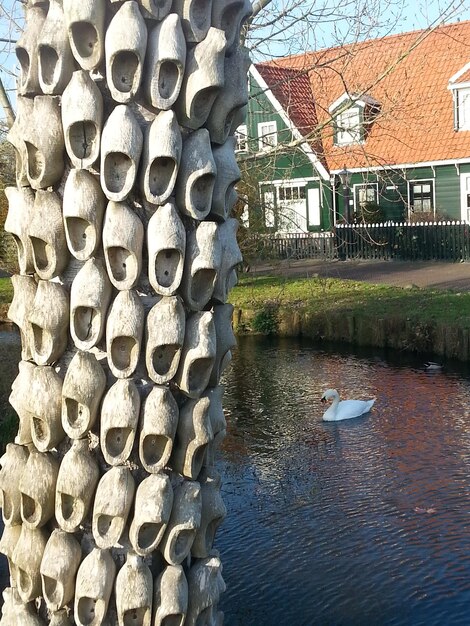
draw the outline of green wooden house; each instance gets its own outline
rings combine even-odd
[[[256,175],[258,202],[249,204],[249,210],[259,212],[266,231],[285,232],[328,231],[339,222],[435,221],[444,219],[470,221],[470,20],[425,31],[418,31],[251,65],[249,76],[250,99],[246,124],[237,130],[239,160],[245,175]]]

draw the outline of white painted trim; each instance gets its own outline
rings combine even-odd
[[[307,203],[306,208],[306,217],[307,229],[311,227],[315,228],[321,226],[321,211],[322,207],[321,198],[321,187],[312,187],[307,190],[306,199]],[[311,217],[313,218],[314,213],[313,209],[314,204],[312,198],[318,199],[318,211],[316,213],[318,217],[318,221],[312,221]]]
[[[279,115],[296,139],[303,139],[302,135],[289,118],[287,114],[262,77],[253,63],[249,69],[249,71],[259,86],[264,92],[269,101],[274,108],[276,113]],[[304,152],[323,179],[328,180],[329,178],[329,174],[326,169],[320,161],[315,153],[306,141],[299,146]]]
[[[470,62],[469,62],[464,66],[449,79],[449,83],[454,83],[465,73],[470,69]]]
[[[268,191],[272,191],[276,206],[279,206],[278,189],[283,186],[305,186],[310,182],[319,182],[320,204],[320,220],[321,218],[323,192],[323,187],[322,189],[323,182],[321,178],[317,177],[303,177],[305,178],[291,179],[282,179],[267,181],[259,181],[258,186],[260,197],[263,193],[263,187],[270,186],[269,190],[264,190],[264,192]],[[307,191],[305,201],[307,232],[309,227],[308,220],[308,189]],[[335,195],[333,192],[333,205],[335,202]],[[335,212],[334,215],[334,222],[336,221]]]
[[[353,173],[370,172],[383,171],[392,172],[399,169],[417,169],[421,167],[429,167],[443,165],[453,165],[470,163],[470,158],[461,158],[463,159],[458,159],[412,163],[391,165],[387,165],[359,168],[347,168],[349,172]],[[339,174],[343,168],[339,169],[333,169],[329,172],[332,174]]]
[[[458,90],[470,87],[470,81],[467,81],[463,83],[453,84],[449,84],[447,88],[449,90],[454,91],[458,91]]]
[[[373,105],[377,105],[380,103],[371,97],[364,94],[359,97],[349,93],[345,92],[330,105],[328,111],[331,113],[336,109],[340,107],[345,101],[350,101],[352,106],[357,104],[363,108],[368,104]]]
[[[300,185],[305,184],[309,182],[320,182],[320,177],[302,177],[300,178],[278,179],[266,181],[262,184],[285,185],[292,183],[295,185],[296,183]]]
[[[470,173],[461,173],[459,177],[460,179],[460,205],[461,221],[467,222],[468,213],[468,209],[466,203],[467,196],[466,185],[463,184],[466,178],[470,177]]]
[[[337,213],[336,198],[337,194],[336,193],[336,188],[334,184],[334,181],[330,181],[330,187],[332,194],[332,205],[331,210],[333,213],[332,218],[333,216],[332,223],[332,227],[335,228],[337,224],[336,213]]]

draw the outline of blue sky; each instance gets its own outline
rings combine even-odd
[[[450,22],[470,19],[470,0],[305,0],[304,6],[316,7],[317,15],[311,26],[304,28],[306,24],[297,24],[293,29],[282,34],[276,42],[264,46],[262,58],[298,53],[308,49],[315,49],[348,43],[357,38],[364,39],[423,28],[431,24],[443,21]],[[0,38],[9,39],[18,39],[22,22],[22,4],[17,0],[0,0]],[[14,44],[0,42],[0,76],[15,107],[15,86],[16,58],[14,52]],[[277,16],[277,12],[294,0],[273,0],[265,15],[269,19]]]
[[[300,22],[293,24],[274,41],[268,28],[261,32],[266,40],[255,53],[255,60],[300,53],[304,51],[336,46],[346,43],[421,29],[444,22],[448,23],[470,19],[470,0],[311,0],[305,0],[298,9],[298,13],[305,11],[305,6],[316,12],[310,25]],[[265,18],[272,21],[275,11],[280,11],[295,0],[272,0]],[[278,21],[272,28],[278,30],[286,26]]]
[[[18,39],[21,33],[19,29],[24,24],[22,19],[23,11],[21,3],[16,0],[0,0],[0,38],[5,39]],[[14,53],[14,45],[1,40],[0,45],[0,76],[7,90],[13,90],[15,86],[15,82],[14,75],[16,71],[16,57]],[[10,92],[11,97],[15,95]]]

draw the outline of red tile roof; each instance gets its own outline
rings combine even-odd
[[[470,21],[438,27],[432,31],[417,31],[335,48],[326,49],[255,65],[294,123],[307,136],[310,132],[309,141],[314,149],[322,145],[323,159],[330,170],[340,169],[345,165],[349,168],[362,168],[470,158],[470,131],[454,132],[453,104],[452,93],[448,88],[449,79],[470,61]],[[347,91],[351,94],[365,94],[380,102],[380,111],[364,144],[340,147],[333,145],[332,125],[328,123],[329,119],[328,107]],[[294,88],[285,86],[286,72],[293,71]],[[320,129],[321,143],[315,133],[315,126]],[[304,81],[307,75],[310,82],[310,93]]]
[[[282,106],[287,115],[302,136],[311,138],[309,143],[320,156],[322,152],[320,140],[315,141],[318,122],[310,84],[308,72],[279,66],[274,64],[263,64],[256,67],[273,94]]]

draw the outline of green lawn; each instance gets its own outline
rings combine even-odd
[[[0,278],[0,304],[9,304],[13,297],[13,287],[10,278]]]
[[[238,285],[230,292],[230,302],[239,308],[258,310],[271,303],[287,308],[293,308],[318,313],[338,312],[342,311],[376,317],[397,316],[428,322],[455,324],[464,327],[470,327],[470,293],[421,288],[408,289],[386,285],[375,285],[369,283],[327,278],[291,279],[271,276],[249,277],[243,276]],[[13,290],[10,278],[0,278],[0,305],[10,303],[13,296]]]
[[[258,310],[271,303],[286,308],[295,308],[299,310],[325,314],[341,311],[373,317],[403,317],[407,319],[418,319],[422,322],[432,322],[450,324],[457,324],[462,327],[470,327],[470,293],[462,293],[424,288],[406,288],[327,278],[291,279],[267,276],[259,277],[242,277],[239,283],[230,293],[230,302],[238,308]]]

